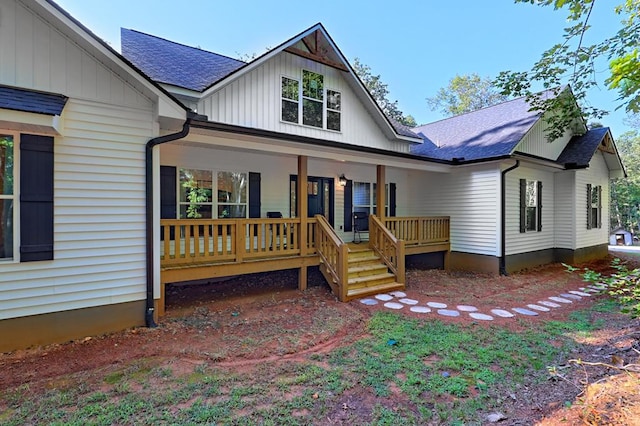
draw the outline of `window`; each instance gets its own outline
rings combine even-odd
[[[587,229],[601,228],[602,224],[601,221],[602,199],[602,186],[587,184]]]
[[[14,135],[0,134],[0,259],[13,259],[14,243],[13,215],[14,197]]]
[[[248,209],[248,173],[242,172],[231,172],[221,171],[214,174],[211,170],[180,169],[180,193],[179,204],[180,218],[189,218],[193,219],[204,218],[214,218],[213,211],[217,212],[215,218],[246,218]],[[217,198],[212,198],[213,187],[217,192]],[[215,175],[216,181],[212,180]]]
[[[535,231],[540,232],[542,229],[542,183],[539,181],[520,179],[520,233]]]
[[[281,81],[281,121],[337,131],[341,131],[341,93],[335,90],[325,89],[324,75],[303,69],[301,83],[298,79],[282,76]]]
[[[377,214],[377,202],[376,183],[360,182],[353,182],[353,211],[360,212],[366,212],[370,214]],[[389,209],[389,185],[385,184],[385,215],[388,215]]]

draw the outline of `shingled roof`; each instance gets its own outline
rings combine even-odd
[[[556,161],[561,164],[567,164],[574,165],[578,167],[584,167],[588,166],[594,154],[606,135],[611,130],[607,127],[602,127],[589,130],[584,135],[572,137]]]
[[[503,157],[511,154],[517,145],[529,130],[540,118],[540,111],[530,111],[530,105],[523,97],[482,109],[413,128],[412,132],[418,134],[425,143],[411,147],[411,153],[421,156],[445,160],[471,161]]]
[[[229,74],[244,66],[245,62],[211,52],[181,44],[133,30],[121,28],[121,38],[122,54],[136,66],[156,82],[173,85],[195,91],[202,91]]]
[[[68,99],[65,95],[29,90],[7,86],[0,85],[0,108],[4,109],[34,113],[54,116],[55,115],[60,115]]]

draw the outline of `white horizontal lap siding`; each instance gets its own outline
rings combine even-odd
[[[54,261],[0,264],[0,319],[140,300],[146,298],[145,261],[145,144],[153,135],[153,116],[150,104],[146,110],[113,106],[91,102],[70,99],[65,108],[64,136],[54,138]]]
[[[530,130],[528,133],[518,145],[515,150],[521,152],[555,161],[561,153],[571,138],[570,132],[565,133],[562,137],[550,143],[547,140],[545,130],[548,126],[544,120],[539,120]]]
[[[575,206],[576,248],[580,248],[589,247],[602,244],[607,244],[609,240],[609,209],[610,189],[609,172],[602,154],[599,150],[593,157],[587,169],[580,170],[576,171],[576,202]],[[602,228],[597,228],[587,229],[587,183],[593,186],[602,185]]]
[[[412,196],[414,200],[411,209],[414,214],[432,216],[450,216],[451,249],[455,251],[497,256],[499,249],[499,238],[498,231],[500,209],[499,202],[500,173],[495,166],[475,166],[456,169],[449,174],[423,173],[411,173]]]
[[[298,56],[283,52],[199,102],[198,111],[208,116],[209,120],[242,126],[298,135],[307,137],[403,152],[408,152],[408,143],[388,140],[371,116],[361,103],[345,79],[346,73],[336,69]],[[342,97],[341,112],[341,131],[337,132],[283,122],[280,120],[281,102],[281,76],[302,80],[302,69],[323,74],[325,88],[339,91]]]
[[[505,217],[506,235],[506,254],[510,255],[554,248],[555,244],[555,189],[554,174],[548,171],[522,166],[506,174],[506,213]],[[529,231],[520,234],[520,179],[542,181],[542,228],[541,232]]]
[[[568,170],[556,173],[555,176],[555,248],[575,249],[576,242],[575,231],[576,221],[575,202],[576,198],[575,183],[575,171]]]
[[[0,0],[0,84],[22,87],[58,93],[77,98],[107,102],[114,104],[145,108],[150,100],[134,90],[117,75],[98,60],[18,1],[10,0]]]

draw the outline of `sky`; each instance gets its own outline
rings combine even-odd
[[[501,70],[527,71],[547,48],[562,41],[563,28],[567,26],[565,11],[523,3],[516,4],[511,0],[462,0],[454,1],[432,0],[327,0],[323,1],[221,0],[55,0],[59,5],[115,49],[120,52],[120,27],[133,29],[180,43],[236,58],[246,55],[261,54],[320,21],[344,55],[351,62],[357,57],[388,85],[390,101],[397,100],[400,110],[414,117],[420,125],[444,118],[444,114],[429,109],[425,98],[432,97],[456,75],[476,73],[483,77],[495,78]],[[599,121],[612,129],[614,138],[631,129],[624,122],[626,115],[614,91],[607,90],[604,81],[608,74],[607,61],[596,65],[596,76],[599,86],[589,92],[588,103],[611,113]],[[621,18],[613,13],[613,6],[620,1],[598,1],[592,13],[590,35],[584,42],[595,42],[616,33]]]

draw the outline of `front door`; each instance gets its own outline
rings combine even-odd
[[[334,226],[334,179],[323,177],[308,177],[307,186],[308,217],[313,217],[317,214],[325,216],[331,225]],[[291,194],[290,201],[291,215],[296,217],[297,176],[291,175]]]

